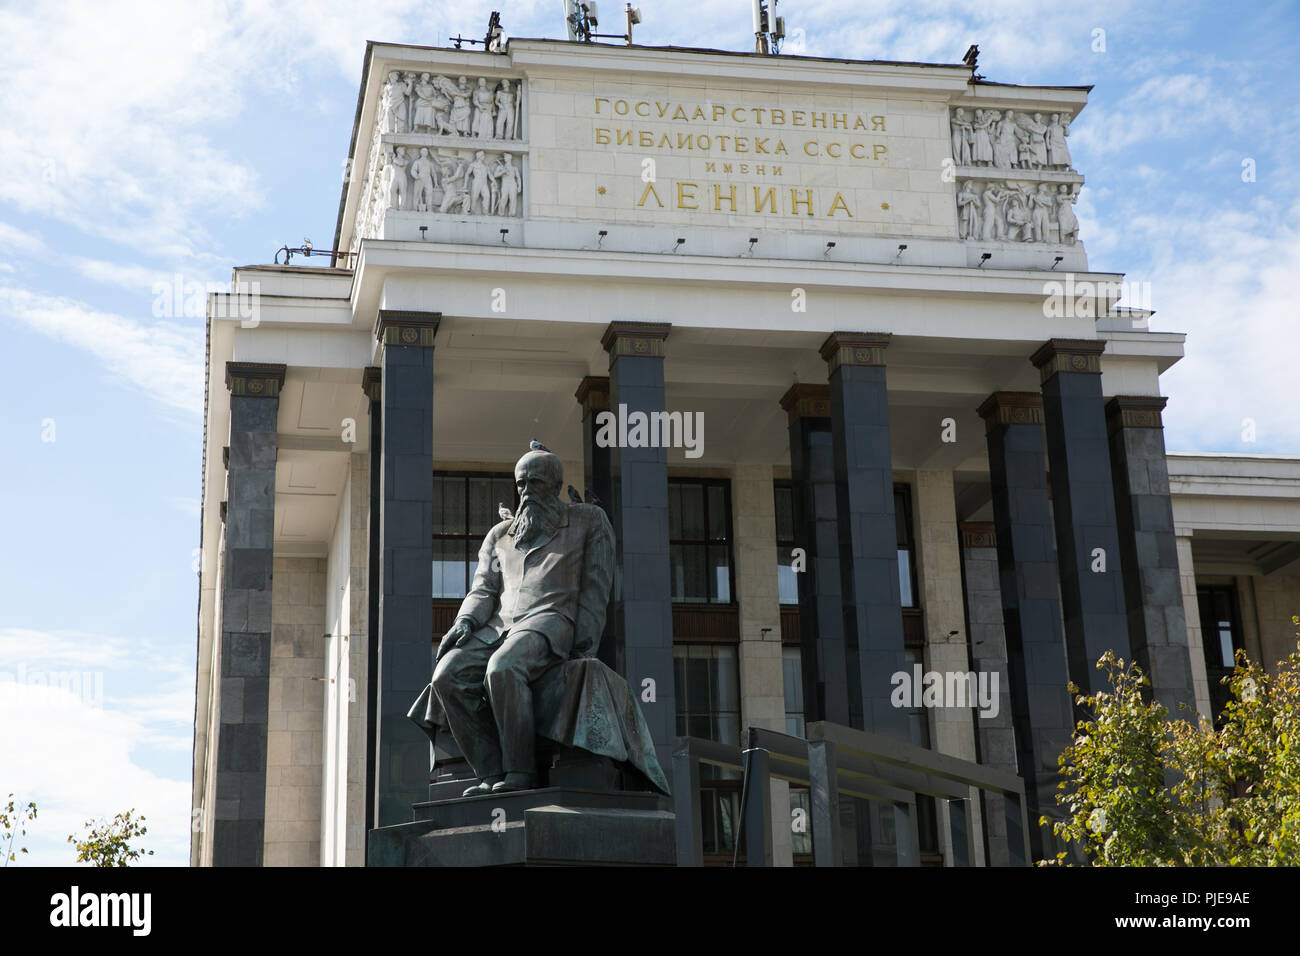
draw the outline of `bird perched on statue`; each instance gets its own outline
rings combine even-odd
[[[586,503],[593,505],[600,506],[602,502],[595,494],[590,487],[584,489]]]
[[[538,451],[549,452],[551,450],[535,439],[530,439],[530,449],[533,451]]]
[[[583,503],[583,498],[572,485],[567,485],[567,492],[570,502],[575,503]]]
[[[499,502],[498,513],[502,520],[512,520],[514,516],[511,510],[502,503]]]

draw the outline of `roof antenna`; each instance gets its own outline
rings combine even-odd
[[[755,43],[755,52],[761,54],[779,54],[781,41],[786,37],[784,17],[772,16],[778,0],[765,0],[753,0],[753,16]]]

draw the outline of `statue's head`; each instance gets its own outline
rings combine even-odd
[[[515,467],[516,488],[519,495],[519,509],[509,533],[516,536],[516,540],[525,546],[538,536],[548,536],[558,528],[563,507],[559,495],[563,482],[563,469],[561,460],[551,452],[543,450],[531,450],[520,458]]]
[[[515,479],[521,505],[531,500],[548,503],[552,499],[558,499],[563,482],[563,468],[560,458],[547,450],[531,450],[521,457],[515,466]]]

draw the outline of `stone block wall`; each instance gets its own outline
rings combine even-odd
[[[273,565],[271,663],[270,674],[265,847],[264,864],[268,866],[315,866],[320,864],[320,845],[325,663],[325,597],[326,563],[323,559],[276,557]]]

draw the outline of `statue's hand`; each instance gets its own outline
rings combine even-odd
[[[453,648],[461,646],[472,636],[473,630],[471,624],[467,618],[459,618],[446,633],[441,640],[436,657],[439,660]]]

